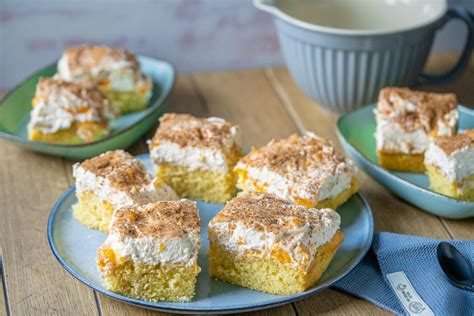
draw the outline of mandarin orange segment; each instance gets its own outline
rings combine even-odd
[[[291,259],[288,253],[281,248],[280,247],[276,247],[278,248],[274,248],[271,252],[271,255],[278,261],[281,263],[286,264],[291,262]]]
[[[34,107],[41,101],[42,97],[38,96],[37,96],[33,98],[32,102],[32,106]]]
[[[314,207],[315,204],[311,200],[307,199],[306,199],[295,197],[294,200],[296,204],[310,208]]]
[[[98,251],[98,265],[101,269],[110,264],[115,265],[116,265],[117,261],[116,255],[115,253],[112,249],[104,247],[100,247]]]

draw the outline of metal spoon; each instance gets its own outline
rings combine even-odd
[[[441,242],[437,248],[437,255],[439,263],[443,271],[446,275],[451,283],[456,286],[462,289],[474,292],[474,271],[469,261],[461,254],[457,248],[450,244],[446,242]]]

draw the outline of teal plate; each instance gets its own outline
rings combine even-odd
[[[441,217],[457,219],[468,218],[474,216],[474,202],[463,201],[454,199],[444,195],[439,194],[430,190],[428,178],[424,173],[398,172],[389,171],[379,166],[376,154],[376,147],[374,135],[376,126],[375,119],[373,112],[375,105],[371,105],[340,117],[337,123],[339,139],[347,154],[354,159],[357,165],[373,178],[403,199],[428,212]],[[474,111],[462,106],[458,106],[459,118],[459,129],[462,130],[474,128]]]
[[[31,107],[31,101],[34,97],[36,85],[40,76],[52,77],[56,72],[56,63],[49,66],[39,71],[24,81],[9,93],[5,97],[0,103],[0,136],[25,148],[53,155],[61,156],[73,159],[83,159],[95,156],[105,151],[128,147],[136,141],[153,125],[164,110],[165,102],[173,86],[175,78],[175,72],[172,65],[164,61],[149,57],[140,56],[139,61],[144,72],[153,79],[153,93],[147,108],[141,111],[124,115],[111,123],[111,133],[107,137],[91,143],[72,145],[53,144],[28,140],[27,129]]]
[[[87,228],[72,218],[71,206],[77,202],[75,195],[75,190],[73,186],[61,197],[53,208],[48,221],[48,239],[53,253],[63,267],[82,283],[106,295],[123,302],[154,310],[179,313],[231,313],[263,309],[289,303],[296,300],[311,296],[323,289],[328,287],[348,273],[361,260],[368,250],[371,244],[373,233],[373,222],[371,210],[365,199],[361,194],[357,194],[337,210],[342,219],[341,226],[345,239],[327,270],[315,286],[302,293],[286,296],[277,296],[251,290],[210,279],[208,272],[208,258],[209,246],[207,238],[207,226],[209,221],[222,209],[223,205],[197,202],[201,219],[201,248],[198,261],[202,270],[198,278],[196,295],[191,303],[169,303],[165,302],[153,303],[128,297],[108,291],[104,288],[96,268],[96,251],[106,238],[106,234]],[[137,157],[152,171],[148,153]]]

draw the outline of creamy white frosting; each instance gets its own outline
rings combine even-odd
[[[227,152],[235,146],[240,146],[241,138],[239,126],[232,126],[230,129],[231,136],[222,138],[223,144],[223,148],[221,149],[201,147],[190,147],[192,146],[183,147],[176,143],[168,141],[160,141],[158,145],[153,144],[151,141],[147,141],[151,148],[150,149],[150,155],[155,164],[168,163],[186,166],[189,170],[195,170],[200,169],[217,171],[222,173],[226,173],[229,167],[227,159]],[[213,123],[220,124],[225,122],[224,118],[210,117],[205,120]]]
[[[377,149],[390,153],[421,154],[425,152],[432,140],[431,136],[427,134],[422,127],[411,132],[405,130],[402,126],[392,119],[378,114],[377,110],[375,110],[377,125],[375,134]],[[445,115],[446,121],[440,119],[437,123],[437,136],[451,136],[453,127],[456,126],[458,115],[457,110],[453,110]],[[407,101],[397,98],[397,102],[404,104],[404,109],[407,108],[413,112],[415,105]],[[395,110],[392,116],[402,115],[396,111]]]
[[[450,181],[455,182],[462,183],[464,179],[474,174],[474,148],[464,148],[456,150],[449,155],[434,143],[431,143],[428,149],[425,153],[425,164],[433,165],[439,168]]]
[[[184,148],[175,143],[165,141],[161,141],[159,145],[151,149],[150,154],[155,164],[168,163],[183,165],[192,170],[200,169],[215,170],[224,173],[228,170],[228,166],[225,153],[219,150],[208,148],[188,147]]]
[[[412,132],[408,132],[401,126],[397,123],[380,117],[377,121],[377,126],[375,135],[377,146],[377,150],[382,150],[387,152],[411,154],[421,154],[427,149],[431,140],[430,138],[423,129],[418,129]]]
[[[112,232],[108,237],[105,244],[116,252],[118,256],[138,262],[154,265],[159,263],[172,264],[180,264],[188,266],[193,266],[196,262],[200,244],[200,235],[190,234],[177,238],[160,238],[147,236],[138,238],[134,238],[130,236],[125,236]]]
[[[126,60],[115,60],[111,58],[104,58],[101,62],[96,64],[96,66],[90,68],[90,71],[86,73],[81,69],[75,72],[70,69],[69,63],[67,55],[63,55],[58,62],[58,74],[61,79],[72,82],[78,82],[89,81],[91,77],[94,78],[98,77],[107,78],[110,84],[110,89],[120,91],[135,91],[137,84],[141,84],[149,80],[147,77],[142,74],[137,74],[132,67],[132,64]]]
[[[88,106],[88,111],[80,113],[75,109],[84,108],[84,101],[74,95],[66,96],[58,94],[52,94],[46,99],[40,99],[30,113],[30,118],[29,127],[37,129],[44,133],[55,133],[60,130],[70,128],[74,122],[95,122],[100,123],[104,121],[104,118],[100,115],[99,111],[91,106]],[[108,121],[115,118],[115,113],[110,109],[104,106],[102,113]]]
[[[315,181],[309,181],[306,185],[299,182],[295,182],[294,179],[286,177],[272,171],[266,167],[262,168],[258,168],[247,166],[244,163],[240,162],[236,165],[236,169],[242,169],[246,171],[248,177],[245,184],[256,189],[253,182],[256,181],[260,187],[264,187],[267,192],[275,195],[282,199],[289,201],[294,201],[295,197],[315,201],[320,201],[336,197],[343,191],[351,186],[352,179],[355,174],[355,168],[350,169],[353,172],[339,172],[332,174],[326,174],[322,180],[319,176],[320,174],[316,172],[313,175],[309,170],[307,175]],[[310,183],[322,181],[316,192],[311,188]],[[238,187],[242,190],[242,184],[238,183]]]
[[[76,180],[76,190],[78,194],[89,191],[94,193],[102,200],[110,202],[116,209],[127,206],[131,206],[135,204],[143,204],[151,202],[170,200],[177,200],[179,198],[172,188],[161,181],[159,185],[155,185],[155,180],[153,180],[151,175],[149,175],[149,183],[144,185],[138,190],[119,190],[110,185],[110,181],[105,177],[98,177],[93,173],[81,167],[79,163],[78,163],[73,166],[73,175]]]
[[[61,103],[57,102],[45,102],[45,100],[41,100],[33,109],[30,113],[30,117],[29,126],[31,128],[37,129],[44,133],[50,134],[51,133],[55,133],[60,130],[70,128],[75,120],[74,115],[63,107]]]
[[[319,212],[320,222],[316,225],[310,225],[307,223],[300,227],[295,225],[294,227],[285,226],[277,233],[264,231],[258,231],[246,226],[241,222],[222,222],[210,221],[209,228],[215,233],[210,235],[211,240],[228,250],[241,255],[250,250],[256,250],[260,251],[260,256],[269,257],[272,255],[272,251],[279,248],[285,251],[291,258],[291,265],[305,269],[309,268],[317,248],[331,240],[338,229],[340,225],[340,215],[329,209],[307,209],[306,212]],[[308,251],[306,252],[302,251],[301,245]]]

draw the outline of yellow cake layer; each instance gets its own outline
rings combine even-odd
[[[474,201],[474,186],[467,185],[460,188],[456,182],[451,182],[440,169],[432,165],[427,164],[426,168],[430,183],[430,189],[438,193],[452,197],[458,199],[470,201]],[[472,176],[463,179],[463,182],[474,182],[474,175],[470,175]]]
[[[195,287],[198,273],[201,271],[198,265],[190,266],[166,264],[159,264],[153,265],[142,263],[134,262],[130,260],[123,262],[115,257],[113,250],[107,248],[101,247],[98,251],[97,265],[107,289],[129,297],[155,302],[159,301],[186,302],[191,301],[195,293]]]
[[[425,172],[424,159],[424,154],[413,154],[415,155],[396,153],[385,153],[378,150],[377,155],[380,166],[387,169],[396,171],[417,172]]]
[[[99,230],[105,233],[109,233],[109,227],[112,216],[114,211],[114,207],[109,202],[100,200],[97,195],[91,192],[85,192],[78,196],[78,203],[73,206],[73,217],[81,223],[85,225],[90,228]]]
[[[106,96],[111,102],[117,111],[118,111],[122,114],[127,113],[143,110],[147,107],[150,98],[150,94],[148,91],[144,92],[126,91],[122,91],[101,89]]]
[[[312,200],[295,197],[293,202],[300,205],[310,208],[328,208],[335,209],[346,202],[348,199],[358,191],[359,187],[358,183],[355,177],[352,180],[350,187],[344,190],[334,198],[323,200],[315,204]],[[250,192],[255,191],[267,193],[268,184],[263,185],[259,185],[258,181],[254,179],[249,177],[246,171],[241,169],[237,169],[238,179],[238,183],[241,188],[244,192]]]
[[[311,287],[316,283],[327,268],[344,238],[343,233],[339,230],[331,240],[317,249],[313,262],[307,271],[293,267],[276,259],[268,259],[260,258],[250,254],[242,254],[238,256],[234,253],[226,250],[211,240],[209,258],[211,277],[233,284],[268,293],[280,295],[287,295],[302,292]]]
[[[39,141],[51,143],[66,144],[78,144],[92,142],[103,138],[109,134],[108,124],[102,124],[91,122],[75,122],[70,128],[61,130],[54,133],[44,133],[37,129],[33,128],[28,128],[29,139],[35,141]]]
[[[353,178],[350,187],[344,190],[339,194],[335,197],[333,198],[320,201],[314,206],[312,207],[319,209],[324,208],[328,208],[335,209],[343,204],[353,195],[358,192],[359,188],[358,182],[357,182],[356,178]]]
[[[227,158],[229,164],[227,173],[223,173],[216,171],[200,169],[190,170],[185,166],[166,163],[161,163],[159,166],[155,165],[157,176],[174,189],[179,196],[188,198],[201,200],[213,203],[224,203],[233,197],[236,192],[236,175],[232,170],[240,156],[240,152],[236,147]]]

